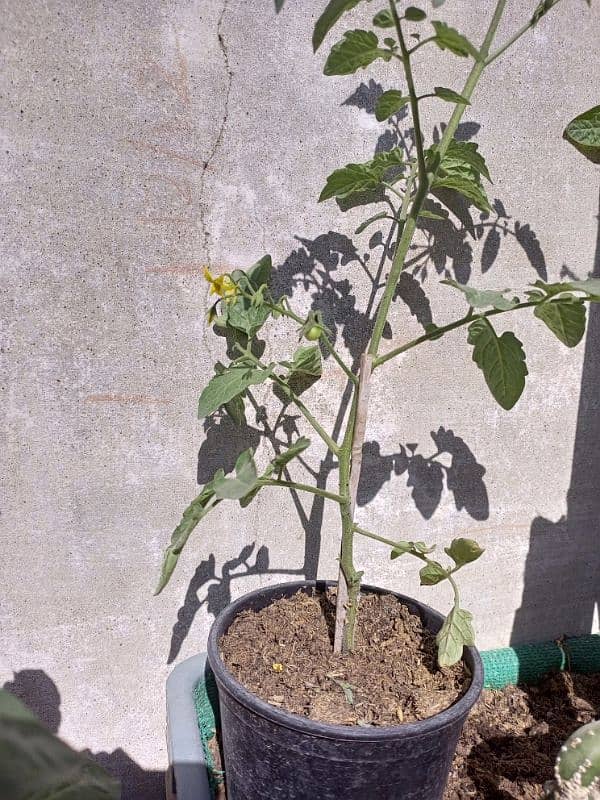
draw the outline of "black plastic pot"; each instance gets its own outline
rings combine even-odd
[[[472,674],[472,682],[466,693],[452,706],[435,716],[419,722],[381,728],[353,727],[321,723],[274,707],[246,690],[225,668],[219,653],[219,641],[239,613],[245,609],[260,610],[280,597],[288,597],[300,590],[307,592],[327,587],[325,582],[293,582],[265,588],[247,594],[229,605],[215,620],[209,636],[208,661],[218,684],[228,800],[441,800],[458,739],[467,715],[479,696],[483,683],[482,663],[476,648],[466,648],[464,659]],[[444,619],[437,611],[394,592],[435,633]],[[381,589],[365,586],[363,592],[386,593]]]

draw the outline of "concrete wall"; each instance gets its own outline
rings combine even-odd
[[[207,293],[200,266],[221,270],[247,266],[267,251],[281,268],[279,282],[307,310],[318,284],[326,289],[325,309],[341,343],[354,349],[365,329],[369,287],[365,268],[378,266],[384,246],[373,230],[352,235],[365,212],[315,202],[328,172],[348,161],[365,159],[394,136],[369,113],[379,86],[403,85],[393,64],[335,80],[322,76],[323,55],[312,57],[309,33],[324,0],[293,2],[276,18],[270,0],[162,0],[4,2],[2,8],[3,350],[4,478],[0,680],[11,681],[77,748],[86,746],[127,777],[125,797],[160,797],[160,771],[165,765],[163,687],[172,662],[202,649],[214,612],[243,591],[295,575],[334,576],[338,534],[335,509],[322,509],[301,497],[302,522],[292,500],[276,490],[264,491],[247,511],[225,504],[197,530],[166,593],[153,599],[162,551],[185,503],[223,455],[229,467],[239,450],[253,443],[262,462],[270,451],[253,420],[232,444],[227,420],[216,421],[206,433],[194,416],[197,398],[225,347],[204,323]],[[584,346],[570,353],[525,312],[510,322],[527,349],[531,376],[516,410],[504,413],[489,396],[462,332],[408,354],[377,376],[369,425],[366,476],[360,495],[359,521],[385,534],[443,542],[458,534],[477,537],[487,548],[485,562],[463,574],[465,604],[475,612],[482,647],[591,629],[596,594],[599,478],[597,440],[600,324],[595,318],[584,365]],[[569,0],[486,73],[461,133],[477,136],[495,182],[489,193],[501,203],[480,236],[433,225],[417,242],[432,247],[431,258],[401,289],[413,312],[399,299],[391,323],[396,342],[417,336],[430,312],[438,325],[462,312],[461,298],[437,282],[448,274],[481,286],[520,287],[538,278],[597,271],[598,172],[560,139],[563,126],[574,115],[597,102],[599,8]],[[389,561],[386,550],[358,543],[358,555],[367,579],[447,607],[447,590],[419,590],[414,564]],[[443,16],[480,41],[491,2],[448,1]],[[461,87],[466,64],[426,47],[435,77],[427,81],[418,58],[418,85]],[[306,398],[332,426],[342,383],[334,365],[328,364],[325,376]],[[265,335],[274,354],[290,353],[296,331],[276,324]],[[428,136],[450,108],[431,101],[423,119]],[[501,37],[516,29],[527,16],[519,3],[511,3]],[[310,463],[335,485],[317,445]],[[427,460],[440,448],[449,479],[438,492],[444,469]],[[268,391],[255,395],[274,408]]]

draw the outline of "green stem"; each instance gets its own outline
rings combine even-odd
[[[431,36],[422,40],[417,44],[408,50],[409,55],[411,55],[415,52],[421,47],[431,42],[436,40],[437,36]]]
[[[427,333],[374,359],[373,368],[380,366],[389,360],[427,341],[435,340],[448,332],[469,324],[479,317],[489,317],[539,305],[538,301],[532,301],[519,304],[510,309],[503,310],[495,309],[479,314],[468,313],[466,316],[454,322],[444,326],[438,327]]]
[[[339,355],[325,332],[322,332],[320,339],[323,343],[325,347],[348,378],[356,385],[358,384],[358,378],[345,363]]]
[[[426,184],[427,173],[425,161],[422,132],[420,122],[420,118],[417,94],[416,93],[410,60],[410,55],[404,37],[400,20],[396,6],[396,0],[389,0],[390,11],[393,19],[401,51],[408,91],[410,98],[410,103],[415,135],[415,143],[417,151],[417,155],[419,176],[419,184]]]
[[[340,449],[338,444],[333,439],[324,429],[296,394],[292,392],[285,381],[275,374],[271,374],[270,378],[276,383],[284,389],[286,396],[293,402],[316,432],[332,452],[337,455]],[[237,348],[256,365],[262,369],[266,370],[269,368],[262,362],[247,348]]]
[[[435,177],[435,172],[430,176],[425,175],[425,182],[421,178],[421,169],[419,169],[419,185],[395,252],[390,273],[380,304],[375,322],[369,350],[377,363],[377,353],[398,280],[404,267],[404,262],[412,241],[416,227],[416,222],[430,187],[430,183]],[[475,62],[467,79],[461,95],[469,101],[485,67],[484,60],[487,56],[506,4],[506,0],[499,0],[480,52],[480,60]],[[466,108],[465,103],[457,103],[437,149],[441,161],[455,133]],[[418,106],[412,80],[409,81],[410,69],[409,57],[403,60],[412,104]],[[417,117],[415,124],[415,139],[417,143],[417,149],[422,148],[422,139]],[[393,0],[390,0],[390,6],[394,6]]]
[[[499,57],[519,39],[540,21],[534,17],[524,25],[496,51],[485,59],[485,66],[489,65]],[[556,5],[561,1],[559,0],[555,0],[547,9],[544,15]]]
[[[306,484],[289,481],[262,478],[257,482],[262,486],[273,486],[286,488],[292,490],[307,492],[336,502],[340,504],[345,502],[345,498],[338,494],[334,493]]]

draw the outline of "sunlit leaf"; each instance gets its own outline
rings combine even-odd
[[[223,474],[213,477],[212,486],[215,496],[219,499],[240,499],[249,493],[254,487],[258,478],[257,468],[253,456],[253,451],[251,448],[241,453],[236,461],[234,477],[227,477]]]
[[[268,379],[272,373],[272,369],[262,369],[234,362],[217,375],[212,378],[201,394],[198,409],[198,417],[203,418],[213,413],[220,407],[230,401],[250,386],[261,383]]]
[[[361,0],[331,0],[317,21],[314,30],[312,39],[313,49],[316,52],[327,34],[340,18],[343,14],[358,5]]]
[[[505,311],[513,308],[518,304],[518,300],[514,298],[509,299],[504,296],[509,290],[479,290],[467,285],[463,285],[452,279],[444,279],[441,283],[460,290],[465,296],[469,305],[475,309],[493,308]]]
[[[411,98],[403,95],[399,90],[388,90],[381,95],[378,99],[375,108],[375,115],[377,120],[381,122],[386,120],[395,114],[409,102]]]
[[[468,39],[452,27],[441,21],[432,21],[435,32],[435,43],[443,50],[447,50],[458,56],[464,57],[471,56],[474,58],[478,58],[478,52]]]
[[[363,68],[380,58],[389,61],[391,53],[380,48],[377,36],[372,31],[358,30],[346,31],[344,38],[333,46],[325,64],[324,75],[345,75],[355,73],[359,68]]]
[[[556,335],[558,339],[568,347],[575,347],[582,339],[585,331],[586,319],[586,310],[583,300],[573,297],[566,296],[553,300],[549,300],[541,303],[534,308],[534,315],[545,323],[550,330]]]
[[[472,623],[472,613],[455,606],[448,615],[436,637],[438,648],[438,662],[441,667],[450,666],[458,662],[462,657],[464,646],[473,646],[475,642],[475,636]]]
[[[566,127],[563,133],[563,138],[569,142],[580,152],[587,158],[594,163],[600,163],[600,106],[596,106],[574,118]]]
[[[523,392],[528,371],[525,362],[525,355],[521,343],[512,332],[504,332],[500,338],[487,318],[478,318],[470,325],[468,331],[468,341],[474,348],[472,357],[484,374],[487,385],[496,401],[506,410],[511,410]]]
[[[447,102],[456,103],[461,103],[465,105],[470,105],[470,101],[466,98],[453,90],[443,87],[436,86],[434,89],[435,96]]]
[[[459,568],[478,559],[483,554],[484,550],[476,541],[466,538],[455,538],[452,542],[450,546],[444,549],[447,555],[453,559],[457,568]]]

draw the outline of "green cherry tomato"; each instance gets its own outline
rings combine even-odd
[[[304,335],[307,340],[312,341],[317,341],[321,336],[324,330],[318,325],[312,325]]]

